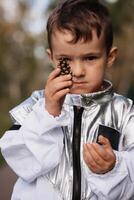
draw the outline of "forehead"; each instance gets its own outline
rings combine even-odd
[[[70,31],[64,30],[61,31],[57,30],[52,34],[51,42],[52,46],[52,51],[60,51],[65,52],[69,50],[70,52],[73,51],[77,52],[88,51],[99,51],[104,50],[104,37],[101,35],[98,39],[98,37],[95,30],[92,31],[92,39],[85,42],[83,39],[77,41],[79,42],[73,43],[72,41],[74,38],[73,34]]]

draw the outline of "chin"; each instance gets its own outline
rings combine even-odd
[[[79,89],[71,89],[70,92],[70,94],[83,94],[90,93],[90,91]]]
[[[98,87],[87,87],[89,88],[85,87],[72,87],[70,91],[70,94],[86,94],[95,92],[99,91]]]

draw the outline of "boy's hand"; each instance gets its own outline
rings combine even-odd
[[[103,174],[111,170],[115,166],[116,158],[116,157],[113,151],[109,141],[108,139],[102,136],[99,136],[99,143],[103,144],[101,145],[100,145],[96,143],[88,144],[90,143],[84,144],[83,155],[85,162],[92,172],[96,173],[97,174]]]
[[[48,78],[45,89],[45,106],[48,112],[54,116],[58,116],[60,114],[63,102],[66,94],[70,92],[70,89],[69,89],[72,84],[71,77],[71,75],[57,76],[59,75],[61,70],[60,68],[56,68],[57,69],[53,69],[55,70],[51,72]]]

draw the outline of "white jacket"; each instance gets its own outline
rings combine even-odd
[[[67,95],[63,107],[62,111],[60,116],[55,118],[48,113],[45,109],[45,100],[43,96],[43,91],[35,91],[30,98],[15,108],[10,113],[15,123],[22,126],[17,130],[8,130],[0,140],[0,145],[2,153],[9,166],[10,166],[19,177],[14,187],[12,196],[12,200],[72,200],[72,184],[73,180],[72,157],[71,142],[72,144],[73,114],[73,105],[84,106],[84,111],[82,116],[81,151],[81,200],[134,200],[134,109],[132,105],[132,101],[112,92],[112,87],[110,82],[108,88],[104,91],[86,95],[84,99],[82,95]],[[116,155],[116,165],[111,171],[105,174],[99,175],[91,172],[84,162],[82,152],[83,143],[96,141],[98,128],[99,124],[112,128],[120,132],[119,151],[114,151]]]

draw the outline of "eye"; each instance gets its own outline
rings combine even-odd
[[[88,61],[92,61],[97,59],[97,56],[87,56],[89,57],[85,57],[84,60]]]

